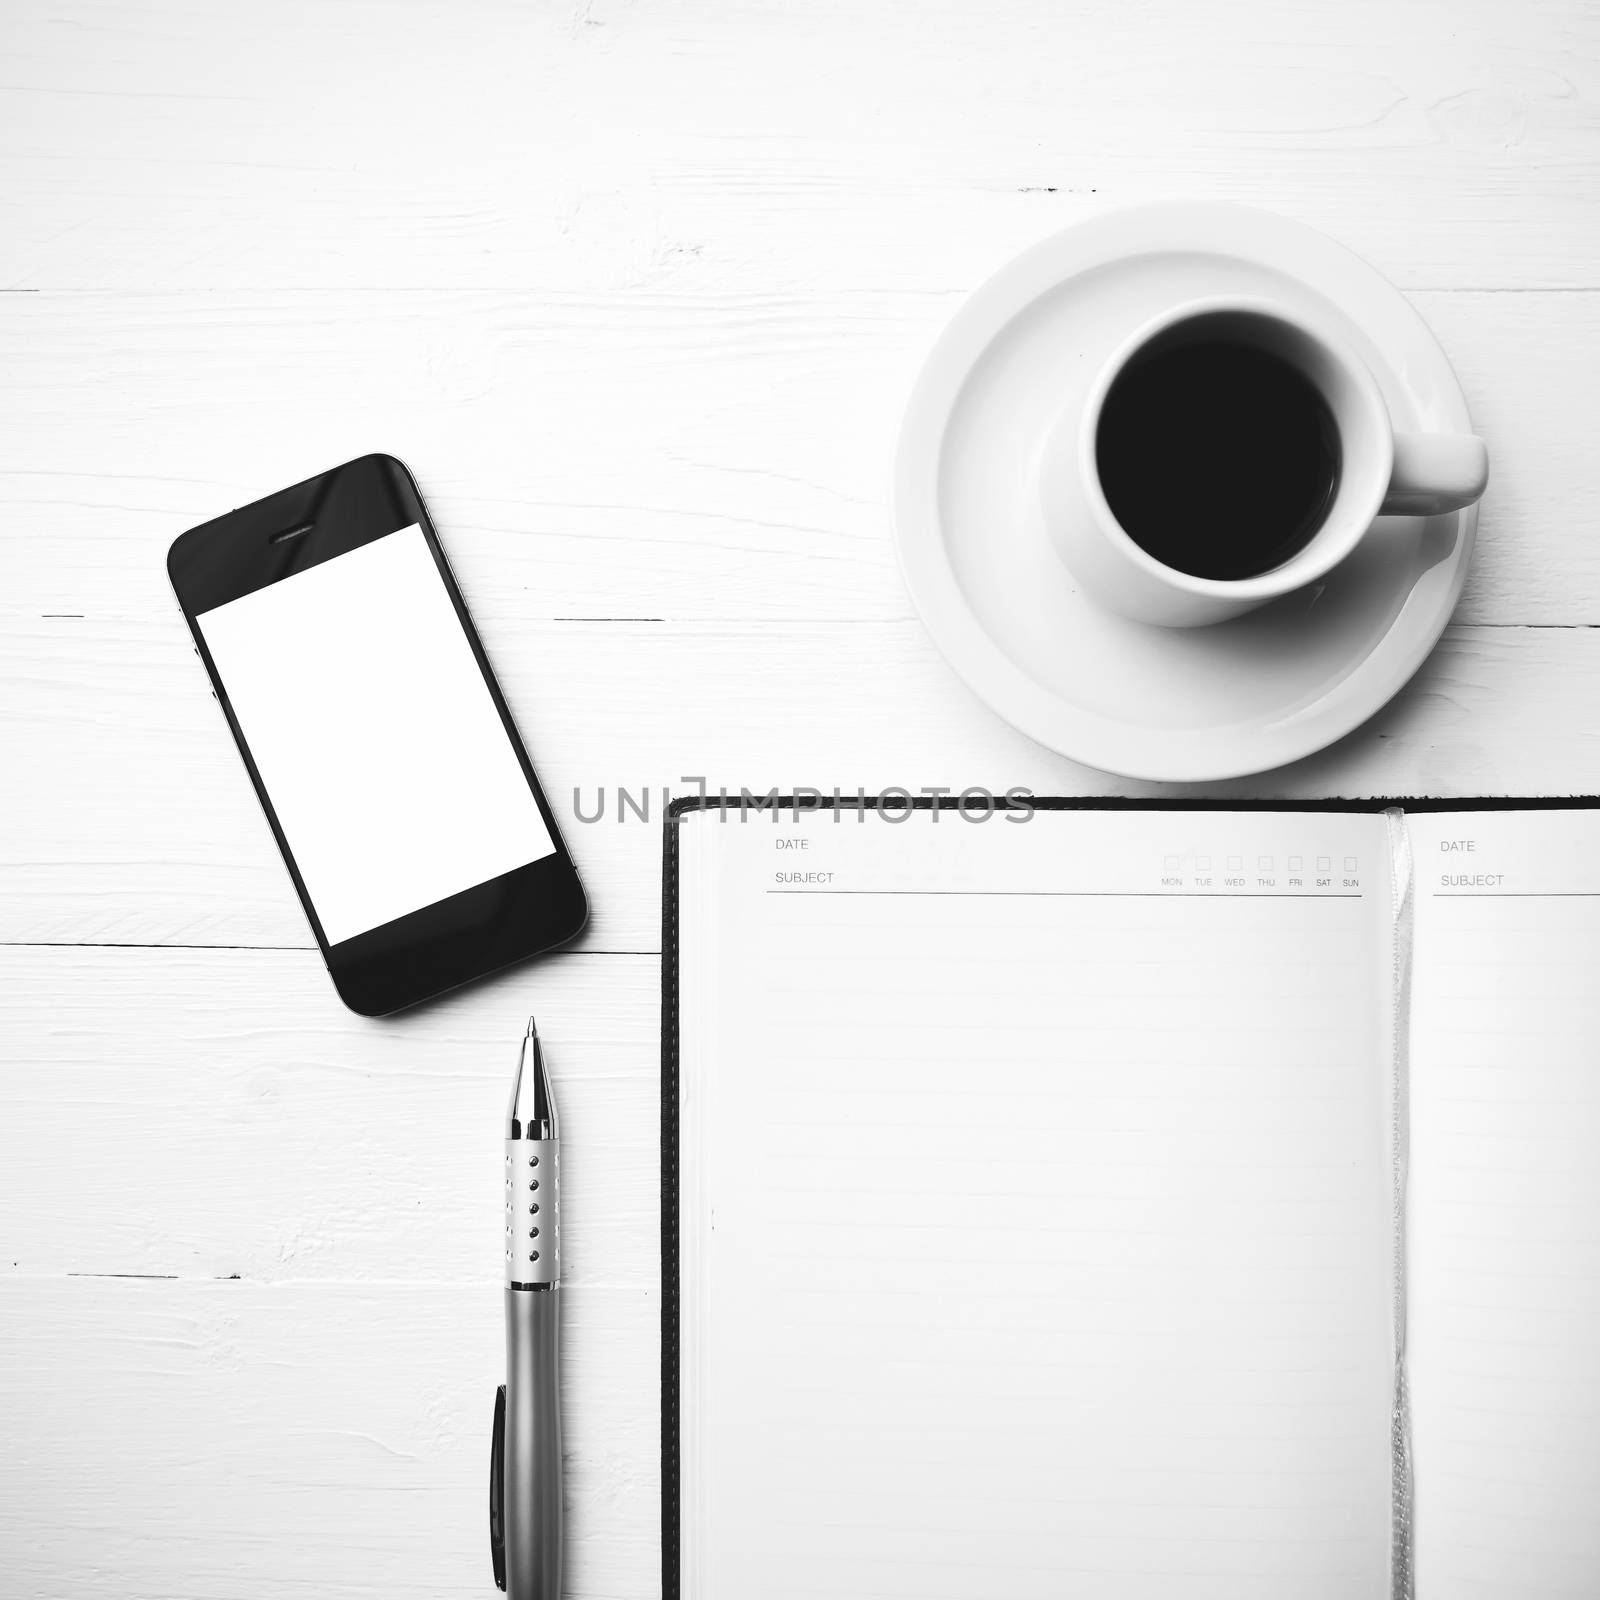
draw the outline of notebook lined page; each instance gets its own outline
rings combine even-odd
[[[1408,1357],[1412,1396],[1416,1575],[1419,1600],[1596,1596],[1600,1591],[1600,816],[1582,810],[1421,815],[1410,818],[1416,881],[1411,1088]]]
[[[1377,816],[1083,812],[973,824],[949,815],[685,819],[681,913],[680,1194],[682,1583],[686,1600],[744,1600],[839,1593],[861,1600],[1017,1600],[1075,1593],[1207,1600],[1388,1594],[1391,1217],[1389,1030],[1392,916],[1386,826]]]

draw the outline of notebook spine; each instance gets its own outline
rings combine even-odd
[[[660,1187],[662,1307],[660,1331],[661,1415],[661,1600],[678,1600],[681,1587],[681,1556],[679,1376],[679,1116],[678,1077],[679,1055],[679,923],[678,906],[680,843],[683,817],[699,807],[695,802],[675,802],[664,826],[662,880],[662,1005],[660,1095],[661,1158]]]
[[[1392,1053],[1391,1100],[1394,1379],[1391,1412],[1391,1600],[1413,1600],[1412,1477],[1412,1438],[1406,1360],[1407,1253],[1406,1226],[1409,1155],[1409,1051],[1413,938],[1413,865],[1405,813],[1396,806],[1385,811],[1389,837],[1393,891],[1391,998]]]

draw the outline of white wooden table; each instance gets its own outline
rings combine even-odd
[[[479,1596],[490,1592],[484,1504],[491,1397],[501,1374],[499,1127],[522,1019],[536,1010],[558,1077],[567,1141],[570,1594],[642,1598],[657,1592],[657,1017],[660,789],[692,774],[735,786],[1028,785],[1037,792],[1152,792],[1067,763],[1000,725],[941,664],[911,611],[893,565],[884,486],[900,401],[931,338],[966,290],[1039,235],[1113,206],[1166,197],[1240,199],[1300,216],[1364,253],[1411,294],[1456,363],[1494,460],[1475,573],[1453,628],[1412,687],[1369,726],[1319,758],[1215,794],[1586,792],[1600,788],[1600,562],[1592,439],[1600,398],[1600,14],[1590,0],[1250,0],[955,0],[893,4],[468,3],[212,6],[197,0],[6,0],[0,11],[0,650],[0,963],[0,1596]],[[596,915],[579,948],[385,1024],[354,1019],[335,998],[165,584],[164,549],[182,528],[368,449],[392,450],[413,465],[591,891]],[[616,787],[652,792],[651,825],[614,820]],[[571,822],[573,795],[605,787],[605,822]]]

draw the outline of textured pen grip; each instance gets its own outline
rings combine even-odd
[[[559,1281],[560,1261],[560,1140],[506,1139],[505,1144],[505,1249],[507,1283],[553,1285]]]
[[[561,1592],[563,1507],[561,1434],[559,1396],[559,1289],[506,1289],[507,1328],[507,1391],[506,1395],[503,1516],[508,1600],[558,1600]]]

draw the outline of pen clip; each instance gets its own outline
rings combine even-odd
[[[489,1485],[489,1522],[491,1557],[496,1587],[504,1592],[506,1586],[504,1499],[504,1455],[506,1386],[502,1385],[497,1388],[493,1419]]]

